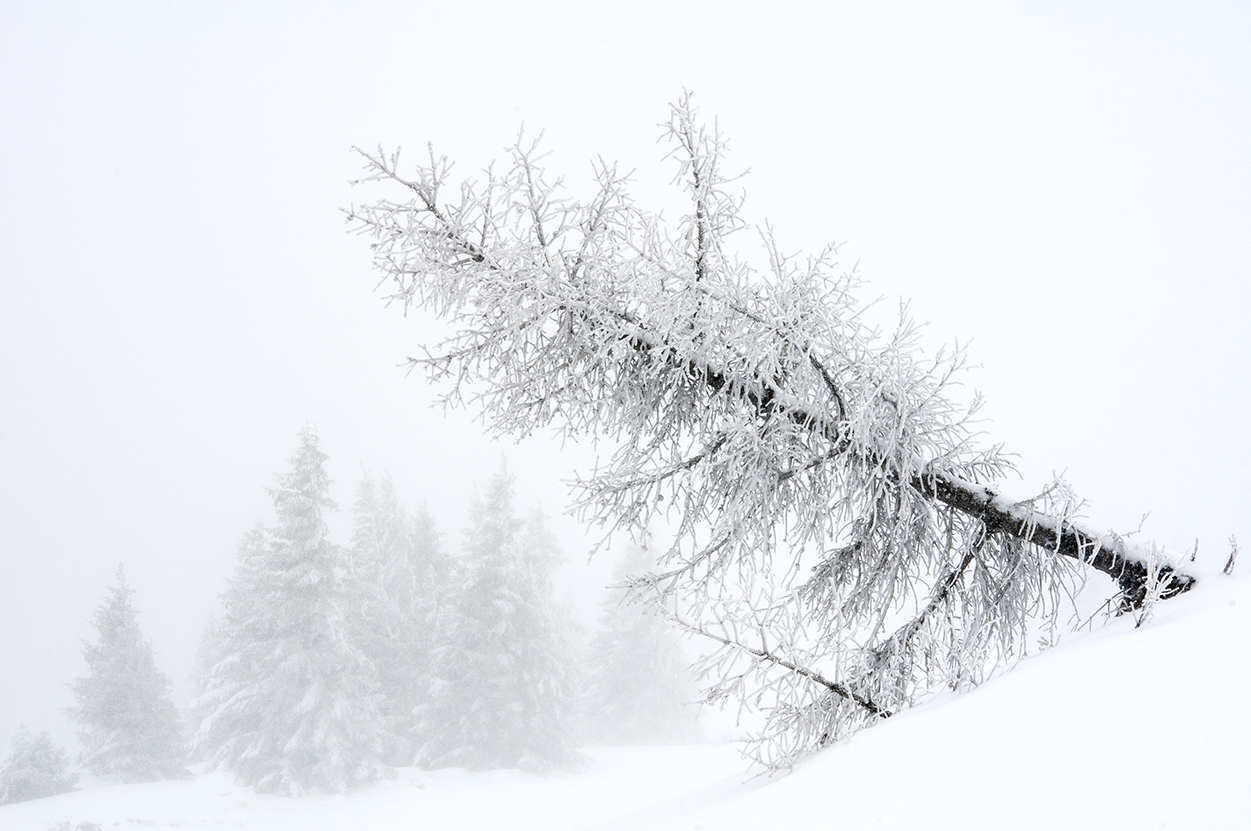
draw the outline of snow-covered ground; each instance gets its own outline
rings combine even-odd
[[[1201,569],[1199,589],[1158,606],[1155,618],[1140,630],[1127,617],[1093,632],[1070,635],[1062,644],[969,694],[943,697],[867,730],[783,776],[752,776],[733,745],[589,749],[585,773],[536,776],[517,771],[401,770],[395,779],[340,795],[315,795],[297,799],[257,795],[219,771],[189,781],[136,785],[92,785],[63,796],[0,807],[0,830],[39,831],[94,822],[102,828],[233,828],[254,831],[328,831],[342,829],[544,829],[676,829],[712,831],[824,828],[887,829],[1251,829],[1251,667],[1251,578]]]

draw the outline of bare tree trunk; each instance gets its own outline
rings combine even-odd
[[[940,474],[932,476],[916,476],[910,484],[919,492],[966,514],[977,517],[993,532],[1003,533],[1043,548],[1078,560],[1110,576],[1116,581],[1122,592],[1122,611],[1140,608],[1148,590],[1149,565],[1128,552],[1120,541],[1099,536],[1068,522],[1037,514],[1027,506],[1011,502],[988,487],[963,481],[955,477]],[[1168,598],[1189,590],[1195,584],[1195,578],[1162,564],[1157,578],[1165,582],[1159,597]]]

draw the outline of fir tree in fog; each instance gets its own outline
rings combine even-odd
[[[502,468],[472,507],[455,607],[442,623],[434,660],[436,678],[430,689],[430,701],[419,709],[421,745],[415,762],[426,767],[458,766],[473,769],[518,767],[537,771],[572,765],[578,761],[570,729],[574,708],[569,647],[554,603],[550,576],[559,559],[551,537],[538,516],[523,524],[514,514],[512,477]]]
[[[8,804],[47,797],[73,790],[77,784],[78,776],[69,772],[67,753],[55,745],[47,732],[32,733],[22,726],[13,738],[11,752],[0,768],[0,804]]]
[[[671,744],[700,739],[698,695],[687,656],[677,631],[638,596],[631,596],[623,585],[611,587],[599,617],[599,628],[590,645],[589,666],[584,703],[584,725],[587,741],[598,744]],[[643,545],[630,546],[617,571],[617,583],[623,584],[629,576],[642,574],[654,567],[654,559]]]
[[[384,714],[390,734],[387,757],[392,764],[409,764],[415,752],[416,708],[423,703],[433,678],[430,668],[439,616],[446,598],[450,564],[440,545],[432,518],[423,510],[411,516],[400,505],[389,477],[365,477],[358,486],[350,560],[351,605],[350,616],[353,637],[376,667]]]
[[[179,715],[171,700],[171,682],[156,666],[152,647],[139,630],[131,589],[119,564],[114,585],[93,618],[98,635],[97,643],[85,643],[83,653],[89,673],[71,684],[76,705],[67,712],[79,724],[84,766],[95,774],[117,776],[127,782],[152,781],[186,775],[183,740]]]
[[[334,791],[379,778],[386,769],[379,759],[385,731],[373,665],[352,639],[345,606],[350,599],[345,590],[346,552],[328,540],[324,513],[334,508],[316,434],[305,428],[290,471],[272,493],[278,520],[274,528],[255,527],[242,543],[238,568],[224,599],[224,616],[207,638],[203,659],[208,665],[197,705],[201,718],[194,745],[197,753],[216,765],[229,768],[259,791],[296,794],[311,788]]]

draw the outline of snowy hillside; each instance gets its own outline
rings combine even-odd
[[[295,799],[257,795],[218,771],[190,781],[123,786],[92,784],[63,796],[0,807],[0,830],[41,831],[93,823],[103,828],[239,828],[251,831],[328,831],[332,829],[669,829],[876,828],[1045,829],[1230,829],[1251,827],[1251,717],[1245,700],[1251,677],[1251,580],[1200,570],[1199,589],[1161,605],[1151,623],[1136,631],[1131,619],[1121,619],[1091,634],[1070,635],[1061,645],[970,694],[944,697],[859,734],[782,777],[752,777],[732,745],[590,749],[587,772],[540,777],[515,771],[401,770],[396,779],[340,795]]]

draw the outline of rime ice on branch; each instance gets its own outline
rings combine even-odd
[[[915,325],[902,314],[892,335],[882,338],[862,320],[857,274],[838,269],[834,247],[803,260],[782,254],[768,229],[761,234],[766,268],[756,270],[731,247],[746,228],[723,166],[725,141],[700,123],[688,97],[673,107],[666,131],[690,210],[669,226],[631,202],[625,176],[601,161],[594,168],[598,191],[588,202],[575,201],[547,176],[535,145],[516,144],[504,174],[488,170],[482,182],[453,184],[448,161],[436,157],[406,173],[397,154],[361,152],[368,176],[405,194],[348,211],[355,230],[371,236],[374,260],[396,302],[437,311],[457,333],[418,363],[446,385],[446,401],[478,407],[500,433],[525,434],[543,426],[608,439],[616,448],[606,465],[580,484],[585,514],[609,526],[641,531],[658,512],[677,519],[677,535],[658,572],[636,588],[655,592],[679,625],[722,644],[705,668],[715,674],[712,698],[740,694],[765,707],[770,720],[759,749],[766,764],[782,764],[934,690],[972,685],[1023,653],[1041,632],[1058,626],[1076,581],[1092,567],[1114,578],[1121,608],[1138,607],[1149,593],[1168,597],[1189,588],[1192,578],[1151,564],[1116,537],[1091,534],[1073,521],[1077,502],[1062,485],[1026,502],[1009,502],[994,489],[1011,467],[998,451],[977,448],[969,417],[946,393],[965,362],[959,349],[924,358]]]

